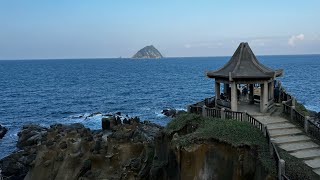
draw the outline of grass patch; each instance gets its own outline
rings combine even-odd
[[[241,122],[234,120],[229,120],[217,119],[209,117],[204,118],[198,115],[192,114],[183,114],[176,118],[171,121],[165,128],[165,132],[170,135],[183,129],[187,125],[195,126],[198,128],[192,133],[186,134],[185,136],[190,139],[190,138],[201,139],[214,139],[231,144],[232,146],[236,147],[244,145],[261,145],[267,142],[261,131],[249,123],[247,122]]]
[[[309,112],[303,104],[296,102],[296,106],[295,107],[298,112],[305,116],[309,116],[311,114]]]
[[[174,119],[166,126],[165,131],[167,134],[171,135],[183,129],[187,126],[191,126],[198,127],[190,133],[185,134],[171,141],[174,145],[187,146],[193,143],[198,142],[204,140],[214,140],[226,143],[231,145],[235,147],[245,146],[249,146],[257,151],[258,157],[262,164],[267,170],[269,172],[275,175],[276,173],[275,161],[270,158],[269,150],[267,142],[261,131],[249,123],[247,122],[241,122],[234,120],[226,120],[211,118],[203,118],[198,115],[190,114],[183,114],[178,117]]]
[[[175,132],[182,130],[186,125],[197,126],[197,125],[202,123],[203,121],[203,120],[199,115],[193,114],[183,113],[178,116],[170,121],[167,125],[164,130],[166,134],[171,135]]]

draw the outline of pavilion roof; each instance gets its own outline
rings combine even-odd
[[[254,54],[251,49],[248,43],[246,43],[242,42],[237,49],[231,58],[223,67],[219,69],[214,71],[210,71],[206,73],[209,78],[221,78],[244,79],[265,79],[277,77],[282,75],[283,71],[282,69],[276,70],[270,69],[272,68],[267,67],[259,62]]]

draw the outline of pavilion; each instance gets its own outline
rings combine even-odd
[[[224,101],[220,99],[220,83],[224,83],[224,93],[227,93],[228,90],[231,91],[230,104],[229,102],[231,111],[238,111],[238,101],[237,84],[245,84],[249,86],[249,100],[250,104],[254,104],[254,85],[260,86],[260,112],[265,113],[273,105],[274,101],[274,82],[275,78],[280,76],[284,73],[282,69],[277,70],[273,70],[265,66],[259,62],[249,46],[248,43],[241,43],[231,58],[223,67],[219,69],[214,71],[210,71],[206,73],[207,77],[215,79],[215,100],[216,106],[220,107],[219,106],[218,102]]]

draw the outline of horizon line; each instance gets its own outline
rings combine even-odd
[[[124,57],[118,56],[120,57],[83,57],[75,58],[77,57],[71,58],[37,58],[31,59],[33,58],[19,59],[0,59],[0,61],[21,61],[40,60],[80,60],[97,59],[101,59],[99,60],[106,59],[154,59],[152,58],[140,58]],[[215,56],[168,56],[161,58],[153,58],[155,59],[159,59],[176,58],[201,58],[220,57],[230,57],[233,55],[217,55]],[[312,53],[310,54],[270,54],[272,55],[265,54],[261,54],[255,56],[307,56],[316,55],[320,55],[320,53]]]

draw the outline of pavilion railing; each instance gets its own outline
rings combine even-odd
[[[215,105],[215,96],[214,97],[206,98],[205,97],[204,104],[205,105],[208,107],[214,107]]]
[[[225,108],[230,109],[231,107],[231,103],[227,101],[220,99],[218,99],[217,102],[217,106],[221,108]]]

